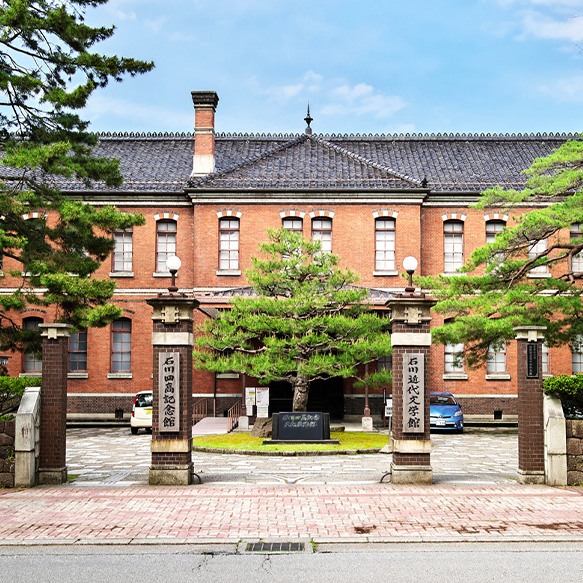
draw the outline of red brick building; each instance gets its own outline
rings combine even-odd
[[[59,184],[66,193],[95,205],[114,204],[123,210],[144,214],[147,224],[116,236],[116,248],[111,259],[101,266],[98,276],[114,278],[118,287],[113,300],[124,309],[124,317],[108,328],[79,333],[70,342],[68,412],[112,416],[117,408],[129,413],[134,393],[152,387],[151,307],[144,302],[169,286],[170,276],[164,263],[175,252],[183,262],[176,281],[180,290],[202,302],[196,318],[201,321],[237,293],[250,293],[245,275],[268,227],[285,226],[322,241],[322,246],[340,256],[344,265],[360,273],[360,285],[369,289],[371,302],[381,309],[392,294],[403,291],[402,260],[410,254],[419,260],[418,275],[453,273],[473,251],[514,219],[510,216],[469,208],[481,191],[496,184],[520,189],[524,184],[522,172],[536,157],[546,156],[572,135],[318,135],[308,127],[304,133],[289,135],[215,134],[214,119],[219,97],[213,92],[194,92],[195,134],[103,134],[96,150],[97,155],[119,158],[126,183],[116,190],[97,184],[87,191],[81,182],[66,181]],[[516,415],[515,341],[482,370],[474,371],[457,367],[453,357],[456,347],[432,346],[432,390],[449,390],[461,399],[466,413]],[[331,379],[312,390],[314,408],[331,410],[333,417],[362,416],[365,396],[343,380]],[[241,397],[244,383],[252,387],[253,380],[195,371],[193,395],[210,398],[219,415]],[[548,374],[568,374],[581,365],[581,356],[564,349],[551,349],[545,357]],[[11,375],[39,373],[41,365],[33,355],[3,355]],[[33,308],[21,314],[25,326],[52,321],[52,313]],[[281,385],[272,387],[272,406],[278,411],[291,402],[291,392]],[[0,292],[8,293],[17,283],[5,274],[0,283]],[[380,390],[371,397],[372,413],[381,413]],[[442,323],[436,314],[434,324]]]

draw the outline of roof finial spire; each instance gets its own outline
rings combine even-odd
[[[306,134],[311,135],[312,133],[312,127],[311,129],[310,124],[313,120],[313,119],[310,115],[309,101],[308,103],[307,112],[307,116],[303,119],[306,121],[307,125],[305,132]]]

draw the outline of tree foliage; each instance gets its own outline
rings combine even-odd
[[[577,267],[577,261],[583,250],[583,233],[571,236],[571,226],[583,222],[583,142],[571,139],[546,158],[537,158],[524,173],[528,176],[525,189],[518,191],[495,187],[483,193],[476,208],[495,209],[513,213],[512,223],[496,236],[495,241],[475,250],[463,271],[469,275],[461,276],[415,279],[420,285],[433,289],[439,301],[435,309],[451,319],[443,326],[433,331],[434,338],[443,343],[464,343],[464,355],[471,366],[478,365],[486,360],[489,344],[498,345],[515,337],[514,326],[539,325],[548,327],[545,336],[550,347],[572,342],[576,335],[583,333],[583,308],[581,299],[583,274]],[[546,241],[546,246],[535,247],[539,241]],[[525,207],[536,209],[524,213]]]
[[[330,377],[357,378],[363,383],[374,384],[391,382],[388,372],[374,372],[365,377],[359,371],[359,366],[390,354],[389,320],[375,314],[367,303],[368,290],[352,285],[358,280],[355,273],[338,267],[339,257],[321,251],[320,243],[303,239],[301,235],[281,229],[269,232],[269,241],[259,246],[265,258],[253,258],[253,269],[246,273],[254,289],[254,296],[236,296],[230,309],[223,312],[216,318],[208,321],[202,336],[198,340],[195,355],[199,367],[210,371],[243,373],[258,379],[262,385],[275,381],[288,381],[294,389],[293,411],[306,411],[311,381]]]
[[[125,74],[136,75],[150,70],[154,64],[122,57],[103,55],[94,50],[94,45],[112,36],[114,27],[90,27],[85,22],[85,11],[105,4],[108,0],[8,0],[0,3],[0,153],[3,162],[0,171],[0,236],[4,265],[11,264],[10,275],[19,278],[20,283],[12,294],[0,296],[0,344],[4,349],[31,348],[38,349],[38,338],[26,338],[13,315],[31,306],[56,306],[58,320],[67,321],[79,328],[105,324],[119,316],[119,309],[107,303],[114,291],[114,284],[90,277],[113,249],[112,232],[144,223],[139,215],[123,214],[110,206],[97,208],[63,195],[57,187],[57,179],[75,179],[89,188],[94,180],[112,187],[119,186],[123,180],[117,160],[99,158],[92,154],[98,137],[88,131],[89,122],[81,118],[78,113],[95,90],[106,86],[111,80],[120,81]]]

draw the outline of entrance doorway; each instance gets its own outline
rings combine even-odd
[[[330,418],[339,420],[343,418],[344,408],[344,402],[343,379],[339,377],[312,381],[308,401],[308,411],[320,411],[330,413]],[[270,386],[270,413],[288,412],[292,410],[293,397],[293,390],[291,384],[286,382],[273,382]]]

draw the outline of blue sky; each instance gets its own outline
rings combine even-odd
[[[313,119],[312,127],[317,133],[546,132],[582,131],[583,120],[583,0],[296,0],[112,0],[105,6],[88,13],[90,24],[116,24],[115,37],[99,45],[100,51],[155,61],[155,71],[100,90],[90,101],[85,116],[92,120],[93,131],[192,131],[194,118],[190,90],[216,90],[220,98],[215,129],[227,132],[303,132],[308,101]]]

